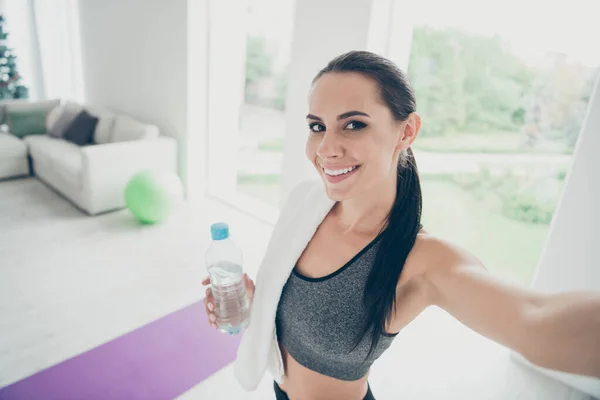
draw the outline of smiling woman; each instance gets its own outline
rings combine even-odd
[[[432,17],[452,26],[464,20],[442,14],[416,13],[407,21],[405,2],[355,2],[342,14],[329,2],[297,1],[286,112],[277,120],[256,117],[257,132],[279,130],[285,139],[261,138],[264,148],[281,149],[278,153],[264,151],[247,165],[257,169],[268,162],[282,167],[280,180],[283,202],[268,253],[257,277],[254,322],[244,336],[237,365],[238,376],[244,388],[253,389],[267,367],[277,382],[276,389],[292,398],[362,398],[368,391],[366,375],[357,381],[343,371],[361,355],[368,366],[395,334],[429,304],[439,305],[472,328],[542,364],[559,369],[595,374],[597,344],[591,336],[599,327],[589,310],[598,307],[593,292],[565,298],[547,297],[495,280],[498,275],[526,286],[534,270],[548,226],[507,217],[504,204],[528,211],[538,196],[520,192],[518,184],[503,193],[502,199],[519,193],[520,198],[497,205],[495,197],[484,203],[460,178],[488,162],[493,177],[499,169],[515,169],[515,181],[529,183],[532,165],[555,167],[563,158],[486,154],[482,151],[501,153],[518,149],[521,153],[544,152],[547,138],[554,147],[565,126],[574,138],[576,116],[554,111],[549,103],[540,117],[534,111],[539,103],[554,97],[538,90],[544,87],[578,105],[588,92],[570,92],[567,77],[586,76],[583,66],[570,66],[569,60],[550,54],[537,61],[516,57],[500,38],[436,26],[416,19]],[[411,93],[411,85],[380,85],[376,76],[382,64],[391,67],[387,60],[367,55],[352,67],[350,54],[336,59],[311,83],[314,72],[320,70],[340,49],[367,48],[396,61],[407,72],[416,93]],[[371,47],[370,29],[387,21],[402,32],[402,37],[383,38],[389,49]],[[377,21],[364,21],[375,3],[395,3],[394,12]],[[576,331],[556,305],[562,301],[587,328]],[[318,225],[306,222],[319,213],[322,195],[335,203]],[[428,201],[424,219],[427,231],[419,229],[421,178]],[[430,0],[414,6],[436,9],[449,6],[438,0]],[[537,5],[534,13],[518,15],[529,27],[540,15]],[[467,21],[481,22],[489,10],[473,1],[479,17]],[[318,178],[317,184],[292,187],[310,174]],[[476,178],[484,191],[493,184],[482,174]],[[381,333],[379,342],[369,357],[375,328]],[[463,154],[441,154],[442,150],[460,153],[466,149],[474,153],[462,161]],[[362,331],[372,320],[378,326],[361,337]],[[429,152],[413,150],[422,138]],[[352,315],[370,317],[352,321],[347,310],[360,310]],[[394,223],[403,240],[393,241]],[[267,171],[256,171],[255,177],[270,178]],[[539,355],[561,353],[554,361]],[[391,303],[391,319],[381,318]],[[375,395],[393,387],[379,389],[372,381]],[[359,346],[347,338],[365,338]],[[540,126],[557,128],[540,134]],[[558,325],[568,328],[567,334],[558,332]],[[306,105],[306,93],[310,87],[310,103]],[[384,286],[376,287],[367,282],[382,282]],[[415,155],[422,175],[417,175]],[[377,271],[376,265],[392,266]],[[535,45],[541,53],[548,49]]]
[[[277,399],[375,399],[368,382],[369,368],[386,350],[399,332],[430,305],[439,306],[476,332],[520,353],[538,365],[573,373],[600,377],[600,294],[582,291],[550,295],[503,283],[488,273],[479,259],[459,246],[429,234],[421,225],[421,189],[415,160],[410,147],[419,133],[421,123],[411,86],[402,71],[389,60],[370,52],[353,51],[334,58],[314,79],[309,102],[309,136],[306,143],[306,155],[321,176],[321,181],[312,181],[299,185],[292,193],[281,214],[259,273],[257,288],[250,282],[247,288],[252,304],[253,319],[241,343],[236,368],[238,379],[248,390],[257,386],[266,367],[274,375]],[[208,314],[213,301],[209,292],[206,298]]]

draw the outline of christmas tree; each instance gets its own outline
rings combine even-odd
[[[16,63],[16,57],[12,49],[8,48],[6,41],[8,35],[4,30],[4,18],[2,14],[0,14],[0,100],[13,99],[28,99],[28,89],[24,86],[20,84],[21,78],[17,70]]]

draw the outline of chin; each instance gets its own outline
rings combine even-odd
[[[329,198],[334,201],[341,201],[346,200],[352,197],[353,188],[340,185],[333,185],[328,182],[325,177],[321,177],[326,193]]]
[[[330,200],[340,202],[345,200],[349,198],[349,197],[342,194],[339,194],[335,192],[337,191],[333,191],[328,188],[326,188],[326,193],[328,197]]]

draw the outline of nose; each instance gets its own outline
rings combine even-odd
[[[322,137],[321,141],[317,149],[317,154],[319,158],[324,159],[333,158],[337,158],[342,156],[342,148],[340,142],[336,136],[334,132],[326,132]]]

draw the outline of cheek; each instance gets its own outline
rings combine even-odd
[[[305,153],[307,158],[312,161],[316,158],[318,147],[318,142],[310,138],[306,141],[305,149]]]
[[[369,173],[373,174],[373,178],[377,175],[387,175],[394,161],[394,142],[388,140],[384,140],[380,138],[375,138],[363,142],[358,148],[361,154],[363,162],[367,164],[369,168]]]
[[[378,135],[374,134],[375,135],[366,135],[355,141],[352,146],[355,153],[360,154],[362,158],[366,161],[377,163],[382,163],[382,158],[386,158],[389,150],[390,144]]]

